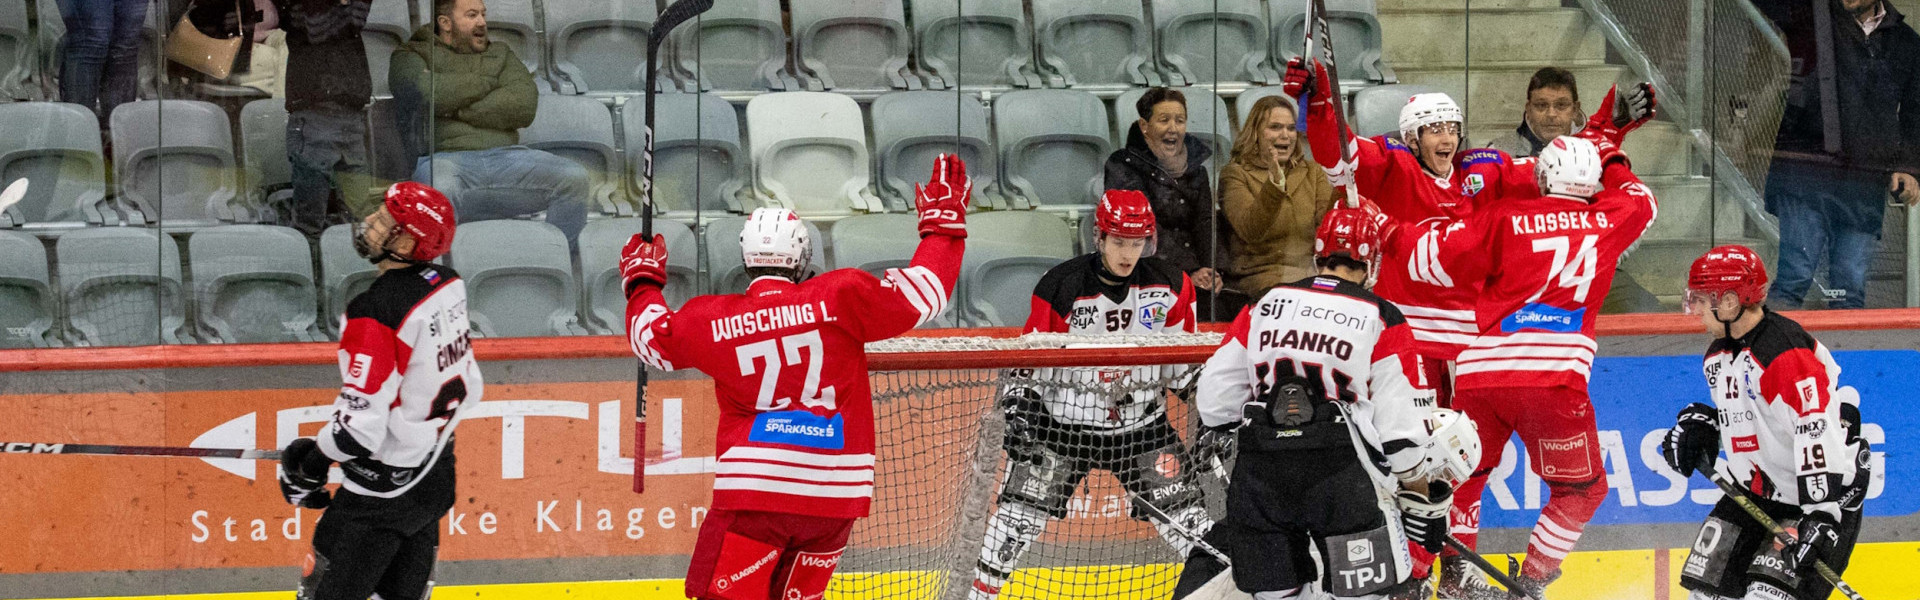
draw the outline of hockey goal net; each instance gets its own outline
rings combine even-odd
[[[1082,336],[1037,333],[1013,338],[911,336],[869,345],[877,429],[876,474],[873,515],[857,524],[829,597],[956,599],[980,597],[974,582],[1009,467],[1007,428],[1000,401],[1011,386],[1033,389],[1052,413],[1037,422],[1049,445],[1048,459],[1022,458],[1056,468],[1086,471],[1063,495],[1059,484],[1048,498],[1066,516],[1044,519],[1044,529],[1020,552],[1002,547],[985,550],[1013,568],[999,591],[1000,598],[1142,598],[1170,596],[1184,559],[1133,503],[1135,495],[1120,482],[1128,450],[1115,447],[1140,438],[1142,432],[1103,438],[1046,428],[1086,430],[1085,424],[1163,419],[1181,442],[1170,451],[1155,448],[1144,460],[1163,475],[1178,476],[1186,456],[1159,456],[1186,448],[1198,425],[1190,404],[1192,382],[1200,365],[1220,342],[1219,333],[1136,336]],[[1198,488],[1213,518],[1223,512],[1223,482],[1212,476],[1183,478]]]

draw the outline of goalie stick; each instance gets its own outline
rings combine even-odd
[[[673,30],[680,25],[697,17],[712,7],[714,0],[680,0],[669,5],[658,16],[649,34],[644,97],[644,141],[642,159],[642,237],[650,242],[653,238],[654,199],[652,194],[654,179],[654,150],[657,79],[660,47]],[[646,391],[649,375],[644,361],[639,361],[636,378],[633,460],[633,493],[644,493],[646,433]]]
[[[1153,518],[1166,525],[1178,534],[1191,540],[1197,547],[1211,555],[1229,568],[1233,565],[1231,559],[1221,551],[1204,540],[1202,535],[1189,529],[1131,490],[1123,487],[1123,491],[1134,501],[1136,506],[1145,507],[1151,514]]]
[[[119,445],[15,442],[0,442],[0,454],[77,455],[107,455],[130,456],[206,458],[217,458],[251,460],[280,460],[282,451],[278,450],[207,448]]]
[[[1722,490],[1724,494],[1738,505],[1751,517],[1771,533],[1777,542],[1790,547],[1800,542],[1789,534],[1748,497],[1745,491],[1714,469],[1710,460],[1703,460],[1698,470],[1705,475]],[[1848,584],[1822,560],[1816,559],[1814,566],[1817,573],[1850,600],[1864,600],[1864,598]]]
[[[1351,134],[1347,121],[1337,64],[1334,60],[1330,31],[1326,18],[1325,0],[1311,0],[1308,4],[1308,13],[1305,20],[1305,38],[1302,59],[1311,74],[1314,70],[1310,61],[1317,60],[1326,68],[1332,95],[1328,98],[1329,108],[1334,112],[1341,152],[1341,164],[1353,164],[1352,148],[1346,143]],[[1307,131],[1307,108],[1315,85],[1311,82],[1302,89],[1301,96],[1297,101],[1297,130],[1303,134]],[[1348,185],[1340,187],[1346,198],[1348,208],[1359,208],[1357,190]]]

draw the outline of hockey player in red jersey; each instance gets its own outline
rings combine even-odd
[[[1001,406],[1007,425],[1003,444],[1009,460],[998,503],[989,521],[969,598],[982,600],[996,597],[1028,548],[1052,519],[1066,517],[1070,498],[1091,469],[1108,469],[1133,496],[1133,517],[1151,522],[1177,553],[1184,555],[1194,539],[1212,527],[1183,447],[1167,417],[1165,382],[1179,374],[1176,366],[1015,369],[1009,375]],[[1154,255],[1158,226],[1148,198],[1137,190],[1108,190],[1095,211],[1098,250],[1053,267],[1037,282],[1025,331],[1093,335],[1192,333],[1195,329],[1195,290],[1187,275]]]
[[[1391,253],[1410,257],[1410,267],[1419,280],[1480,290],[1474,309],[1477,333],[1458,357],[1453,406],[1477,422],[1485,450],[1479,469],[1459,490],[1461,500],[1454,508],[1452,530],[1471,548],[1478,528],[1479,501],[1488,473],[1500,463],[1507,438],[1518,432],[1534,468],[1552,492],[1532,535],[1519,582],[1537,592],[1560,575],[1559,567],[1608,492],[1587,386],[1594,355],[1596,317],[1622,254],[1643,235],[1658,210],[1654,197],[1631,171],[1625,156],[1610,142],[1562,136],[1549,143],[1537,159],[1536,180],[1543,197],[1511,199],[1480,209],[1464,219],[1399,227],[1389,246]],[[1446,598],[1507,597],[1489,586],[1458,555],[1443,558],[1440,592]]]
[[[753,280],[744,294],[701,296],[670,312],[663,297],[667,259],[664,239],[635,236],[623,250],[622,271],[628,297],[628,335],[634,353],[657,369],[696,368],[712,377],[720,407],[712,512],[701,526],[685,582],[687,596],[701,599],[762,600],[821,597],[839,560],[855,520],[869,515],[874,477],[874,416],[864,343],[895,337],[937,316],[946,308],[959,273],[966,235],[965,214],[971,186],[960,158],[944,154],[936,159],[931,181],[915,190],[921,242],[910,264],[877,277],[857,269],[840,269],[806,279],[810,243],[804,223],[788,209],[756,208],[741,234],[742,257]]]
[[[1743,246],[1729,245],[1712,249],[1692,264],[1685,302],[1712,338],[1702,366],[1715,406],[1695,402],[1682,410],[1660,447],[1668,466],[1686,477],[1697,468],[1711,469],[1722,449],[1728,451],[1723,471],[1771,518],[1797,535],[1798,544],[1782,547],[1767,530],[1729,498],[1724,498],[1710,511],[1680,575],[1693,600],[1824,600],[1834,587],[1814,572],[1815,558],[1843,573],[1859,531],[1870,472],[1870,451],[1862,436],[1858,393],[1838,384],[1840,369],[1827,349],[1793,320],[1764,308],[1767,278],[1761,257]]]
[[[1451,411],[1432,409],[1429,396],[1416,390],[1413,333],[1395,305],[1366,291],[1367,271],[1377,259],[1381,241],[1373,217],[1360,209],[1330,210],[1317,230],[1315,246],[1320,275],[1275,287],[1237,316],[1221,346],[1202,368],[1195,405],[1205,428],[1197,444],[1215,456],[1239,450],[1227,492],[1227,515],[1206,540],[1232,560],[1231,586],[1260,600],[1332,596],[1344,598],[1426,598],[1425,589],[1410,572],[1409,541],[1437,552],[1445,534],[1451,486],[1470,473],[1479,456],[1471,423]],[[1220,597],[1227,569],[1211,552],[1190,552],[1174,598]]]
[[[282,493],[291,504],[325,510],[316,527],[297,595],[300,600],[420,600],[428,597],[439,538],[438,522],[455,502],[454,430],[462,412],[482,399],[483,381],[470,349],[465,283],[452,269],[430,262],[450,248],[455,228],[455,209],[441,193],[423,184],[404,182],[389,187],[381,208],[356,228],[354,243],[359,253],[377,266],[379,274],[367,289],[348,303],[338,352],[343,382],[330,423],[314,438],[295,438],[284,450],[279,477]],[[338,462],[345,476],[342,488],[332,498],[324,488],[331,465]]]

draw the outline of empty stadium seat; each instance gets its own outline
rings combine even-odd
[[[588,328],[597,334],[624,334],[626,330],[625,314],[627,301],[622,284],[620,262],[622,249],[632,236],[642,231],[642,218],[622,218],[595,221],[588,224],[580,235],[580,255],[583,286],[586,294]],[[665,219],[654,219],[654,233],[665,237],[668,249],[667,282],[662,291],[670,308],[677,309],[700,292],[698,277],[698,241],[691,229],[682,222]]]
[[[21,102],[0,105],[0,174],[1,186],[23,177],[30,181],[27,196],[10,211],[27,223],[118,223],[121,217],[106,199],[105,169],[98,122],[93,112],[74,104],[43,102]]]
[[[1153,32],[1147,27],[1141,1],[1137,0],[1032,0],[1036,43],[1050,87],[1093,87],[1124,88],[1130,86],[1158,86],[1165,84],[1151,55]]]
[[[651,1],[556,0],[546,3],[548,45],[553,49],[555,76],[564,93],[627,93],[643,91],[647,59],[648,37],[658,10]]]
[[[58,313],[58,296],[52,289],[47,257],[43,243],[34,236],[20,232],[0,230],[0,255],[7,258],[0,261],[0,348],[26,348],[60,346],[59,338],[51,332]]]
[[[283,98],[250,101],[240,110],[242,151],[241,155],[248,195],[254,205],[263,207],[280,206],[291,196],[291,167],[286,145],[286,136],[288,116]]]
[[[1370,87],[1356,93],[1350,111],[1352,115],[1352,126],[1356,136],[1370,137],[1391,133],[1397,133],[1399,113],[1411,96],[1421,93],[1441,92],[1436,88],[1420,85],[1401,84]]]
[[[735,294],[744,292],[751,282],[745,271],[740,243],[740,235],[748,218],[742,216],[720,219],[706,225],[703,235],[705,245],[710,292],[716,294]],[[810,264],[815,275],[828,269],[824,250],[824,236],[813,222],[805,221],[812,249]]]
[[[912,10],[918,59],[930,88],[963,87],[1041,87],[1042,83],[1033,66],[1032,31],[1023,15],[1023,3],[1019,0],[909,0]]]
[[[904,91],[881,95],[871,106],[878,167],[879,194],[894,211],[913,209],[914,185],[925,181],[931,171],[934,160],[941,153],[954,153],[964,160],[973,183],[972,205],[984,208],[1005,208],[1005,201],[997,199],[997,158],[989,137],[987,109],[972,97],[938,91]]]
[[[450,253],[452,265],[467,282],[472,332],[482,337],[518,337],[586,334],[577,317],[579,295],[567,240],[558,228],[540,221],[494,220],[461,224]]]
[[[756,186],[765,206],[785,206],[804,216],[851,214],[855,211],[880,211],[880,202],[866,191],[870,177],[870,164],[863,118],[859,107],[851,97],[835,93],[811,92],[782,92],[757,96],[748,102],[747,113]]]
[[[1282,86],[1264,86],[1245,89],[1234,99],[1233,108],[1238,123],[1244,126],[1247,117],[1254,104],[1263,97],[1285,94]]]
[[[388,78],[389,68],[392,52],[411,36],[415,27],[411,23],[411,17],[405,0],[373,0],[362,33],[362,40],[367,57],[373,95],[377,97],[391,97]],[[421,13],[431,19],[431,10]]]
[[[376,268],[356,252],[352,239],[352,226],[343,224],[327,228],[322,234],[319,249],[321,255],[322,285],[321,298],[326,317],[325,325],[330,333],[336,337],[339,333],[340,321],[350,300],[366,290],[378,275]]]
[[[222,343],[254,343],[316,341],[322,338],[316,328],[316,297],[311,254],[306,237],[291,228],[265,225],[227,225],[195,232],[188,240],[191,273],[195,292],[195,316],[204,337]]]
[[[23,0],[0,0],[0,100],[29,98],[31,81],[34,72],[34,41],[29,34],[27,6]]]
[[[742,212],[739,194],[749,177],[747,156],[742,150],[739,116],[729,102],[713,94],[682,94],[656,94],[656,129],[654,155],[654,198],[657,210],[690,217],[696,213]],[[636,197],[642,186],[645,118],[645,97],[637,96],[628,100],[622,108],[630,187]]]
[[[969,216],[969,237],[961,277],[967,292],[961,305],[966,308],[964,322],[970,326],[1023,326],[1028,317],[1034,287],[1047,270],[1073,256],[1074,233],[1066,222],[1053,213],[1021,211],[984,212]]]
[[[179,248],[173,238],[152,229],[129,227],[103,227],[71,231],[57,238],[55,249],[61,291],[71,341],[80,346],[117,346],[190,343],[196,341],[185,333],[186,298],[183,294]]]
[[[829,89],[841,91],[877,91],[889,89],[919,89],[923,83],[907,69],[911,38],[901,0],[789,0],[793,35],[793,51],[803,75],[810,78],[808,90]]]
[[[1334,59],[1343,82],[1364,83],[1394,83],[1397,79],[1383,59],[1382,29],[1377,17],[1375,0],[1326,0],[1327,20],[1333,40]],[[1304,47],[1306,3],[1277,1],[1268,3],[1275,34],[1271,37],[1276,68],[1283,68],[1287,60],[1300,55]]]
[[[1017,90],[1000,96],[994,100],[994,126],[1001,153],[1001,187],[1018,207],[1051,206],[1084,207],[1093,205],[1104,189],[1104,164],[1113,147],[1110,135],[1111,127],[1104,104],[1090,93],[1073,90]]]
[[[519,140],[522,145],[559,155],[582,165],[589,174],[593,209],[608,215],[632,215],[631,206],[619,191],[623,166],[616,150],[617,142],[613,119],[608,107],[597,100],[586,97],[546,95],[540,97],[533,122],[519,131]]]
[[[489,0],[485,2],[488,38],[490,42],[506,44],[517,55],[532,74],[541,93],[552,93],[545,65],[546,57],[538,34],[541,22],[533,0]],[[417,11],[427,23],[434,23],[433,0],[420,0]],[[601,4],[590,0],[562,1],[550,2],[546,12],[551,15],[556,5],[563,8],[576,4],[591,6]],[[652,12],[650,5],[646,12],[651,16]],[[550,27],[546,30],[550,32],[555,28]]]
[[[1207,164],[1208,168],[1217,174],[1219,165],[1224,165],[1231,150],[1235,131],[1225,101],[1207,88],[1190,86],[1177,89],[1185,96],[1187,111],[1187,132],[1209,143],[1213,152]],[[1145,93],[1146,89],[1132,89],[1115,98],[1114,119],[1114,138],[1116,147],[1125,147],[1129,130],[1140,118],[1136,105],[1139,98]]]
[[[1221,82],[1277,82],[1281,76],[1269,63],[1269,31],[1261,0],[1208,0],[1201,2],[1153,2],[1154,22],[1158,29],[1157,54],[1171,85],[1188,85]]]
[[[675,78],[681,81],[681,91],[787,91],[800,89],[800,84],[787,67],[788,50],[791,45],[783,25],[779,0],[731,0],[717,3],[697,20],[682,26],[670,35],[671,61]]]
[[[832,263],[842,268],[856,268],[883,278],[888,269],[907,267],[917,249],[918,231],[918,218],[911,214],[875,214],[850,217],[834,222],[832,229]],[[960,301],[948,302],[949,308],[920,327],[924,328],[942,328],[959,326]],[[964,297],[958,281],[950,298],[957,299]]]
[[[251,218],[244,209],[236,210],[239,197],[232,133],[225,111],[211,103],[188,100],[158,100],[123,103],[111,114],[110,125],[114,148],[114,168],[117,197],[128,211],[129,222],[148,223],[156,222],[166,227],[202,226]]]

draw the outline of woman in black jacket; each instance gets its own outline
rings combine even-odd
[[[1135,103],[1140,118],[1129,126],[1127,145],[1111,154],[1105,164],[1105,189],[1141,190],[1149,199],[1159,228],[1156,254],[1192,277],[1197,292],[1201,320],[1222,321],[1234,318],[1245,298],[1230,303],[1214,297],[1224,284],[1215,267],[1215,228],[1219,222],[1206,164],[1213,150],[1197,136],[1187,133],[1187,113],[1184,95],[1180,91],[1158,86],[1149,90]]]

